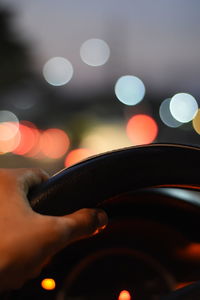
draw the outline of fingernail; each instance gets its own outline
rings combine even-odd
[[[108,219],[107,215],[104,211],[99,209],[98,212],[97,216],[98,218],[98,228],[106,227],[106,226],[108,223]]]

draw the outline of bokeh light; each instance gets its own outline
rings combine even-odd
[[[41,131],[32,123],[28,121],[23,121],[23,123],[26,127],[27,126],[32,129],[32,133],[34,134],[34,144],[30,151],[29,150],[26,154],[27,157],[38,158],[38,159],[43,157],[43,155],[41,155],[40,150]]]
[[[199,134],[200,134],[200,109],[199,109],[196,115],[195,116],[195,117],[192,122],[194,130]]]
[[[56,287],[56,283],[54,279],[52,278],[46,278],[42,280],[41,283],[42,288],[46,290],[54,290]]]
[[[64,163],[65,167],[68,167],[77,163],[93,155],[94,155],[93,151],[89,149],[83,148],[77,148],[79,149],[75,149],[69,152],[66,158]]]
[[[165,99],[161,104],[159,110],[159,114],[161,119],[164,124],[170,127],[176,128],[182,125],[182,123],[176,120],[172,115],[170,111],[169,105],[170,105],[171,98],[167,98],[169,99]]]
[[[14,137],[17,133],[19,128],[19,125],[15,123],[11,122],[3,122],[1,123],[0,124],[0,140],[3,141],[9,140]]]
[[[129,75],[125,75],[127,76],[123,76],[118,79],[115,86],[115,93],[117,98],[123,103],[127,105],[135,105],[142,101],[143,97],[144,99],[145,91],[145,87],[143,82],[137,77]]]
[[[19,145],[14,149],[13,153],[19,155],[26,155],[31,157],[34,156],[34,152],[36,151],[33,151],[38,144],[39,138],[39,133],[37,129],[33,123],[26,121],[20,122],[19,129],[21,137]]]
[[[122,290],[119,295],[118,300],[131,300],[131,296],[129,292],[126,290]]]
[[[134,145],[139,145],[152,143],[156,138],[158,133],[158,127],[156,122],[151,116],[143,114],[139,114],[134,116],[128,121],[126,131],[128,136]]]
[[[110,54],[110,49],[108,45],[104,40],[98,39],[90,39],[86,41],[81,45],[80,52],[81,59],[87,64],[91,66],[99,66],[103,65],[108,61]]]
[[[48,60],[44,66],[43,71],[43,75],[47,82],[52,85],[57,86],[61,86],[69,82],[71,79],[73,75],[73,68],[71,63],[66,59],[62,57],[54,57],[49,60]]]
[[[110,123],[112,124],[102,124],[94,126],[88,130],[83,137],[80,146],[84,148],[88,148],[91,149],[95,154],[100,153],[117,149],[130,146],[132,145],[126,134],[126,133],[122,125],[114,123]]]
[[[63,130],[55,128],[51,128],[53,129],[48,129],[44,131],[41,135],[40,142],[40,149],[43,154],[47,157],[53,159],[57,159],[62,157],[67,151],[69,147],[70,143],[70,141],[68,135]]]
[[[18,145],[20,141],[19,125],[19,121],[16,115],[10,111],[5,110],[1,110],[3,111],[0,111],[0,152],[1,154],[4,153],[12,152]]]
[[[19,145],[21,137],[19,130],[16,131],[16,124],[14,123],[4,122],[6,123],[0,123],[0,153],[2,154],[6,153],[11,152]],[[7,137],[7,138],[4,137],[8,136]]]
[[[184,123],[186,123],[192,120],[197,112],[198,108],[198,105],[196,100],[192,95],[185,93],[179,93],[175,95],[174,95],[171,100],[170,103],[170,111],[173,117],[178,121]]]
[[[5,110],[1,110],[3,111],[0,111],[0,125],[2,126],[0,132],[0,139],[2,140],[6,140],[10,139],[16,135],[18,131],[19,125],[19,121],[17,117],[13,112]]]

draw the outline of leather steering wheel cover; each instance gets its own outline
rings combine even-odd
[[[164,186],[173,186],[200,189],[200,180],[199,176],[200,170],[200,148],[182,145],[160,144],[152,144],[152,145],[128,148],[107,153],[89,159],[71,167],[63,170],[35,189],[28,196],[34,210],[40,213],[52,215],[63,215],[84,207],[94,207],[107,199],[115,197],[119,195],[133,192],[141,188]],[[175,300],[199,299],[199,290],[200,282],[172,293],[162,299]],[[199,222],[200,218],[200,204],[188,202],[187,207],[188,213]],[[197,228],[197,222],[194,227]]]
[[[199,188],[200,184],[200,148],[182,145],[164,144],[151,144],[151,145],[127,148],[106,153],[89,159],[63,170],[52,177],[46,182],[31,192],[28,196],[34,210],[42,214],[55,215],[63,215],[84,207],[94,207],[105,200],[115,196],[142,188],[157,186],[162,186],[193,187]],[[192,204],[198,211],[200,216],[200,206],[196,204]]]

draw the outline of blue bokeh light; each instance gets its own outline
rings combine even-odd
[[[169,127],[175,128],[181,126],[182,124],[182,123],[176,120],[172,115],[170,111],[169,105],[170,105],[171,98],[167,98],[169,99],[165,99],[161,104],[159,110],[159,114],[161,119],[163,123]]]
[[[132,106],[130,105],[135,105],[142,101],[144,97],[145,93],[145,87],[142,81],[137,77],[129,75],[125,75],[127,76],[123,76],[118,79],[115,86],[115,93],[118,100],[127,105]]]

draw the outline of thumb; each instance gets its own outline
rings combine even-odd
[[[108,218],[105,212],[101,209],[80,209],[74,213],[67,215],[63,217],[67,223],[67,225],[70,231],[70,238],[71,240],[75,240],[81,238],[91,235],[99,229],[107,225],[108,221]]]
[[[102,228],[107,225],[108,221],[107,214],[103,210],[99,209],[88,209],[84,208],[77,211],[71,214],[65,216],[59,217],[47,217],[52,218],[53,224],[48,222],[51,226],[45,226],[47,231],[46,232],[46,236],[51,238],[46,241],[46,246],[51,253],[53,255],[72,242],[94,234],[97,230]],[[45,240],[42,241],[45,243]]]

